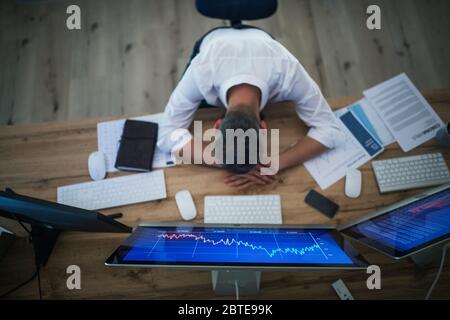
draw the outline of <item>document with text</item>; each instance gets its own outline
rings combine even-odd
[[[444,126],[443,122],[425,99],[411,81],[406,74],[401,74],[393,78],[365,91],[364,94],[399,144],[403,151],[407,152],[435,137],[437,131]]]
[[[395,139],[378,114],[370,103],[365,97],[359,101],[353,104],[335,111],[335,115],[340,116],[348,111],[352,111],[355,115],[380,143],[382,143],[385,147],[395,142]]]
[[[336,147],[309,161],[305,162],[305,167],[319,185],[323,191],[340,180],[345,177],[349,169],[356,169],[363,165],[384,151],[384,146],[363,124],[355,115],[351,110],[338,115],[338,121],[342,130],[345,135],[345,141]]]

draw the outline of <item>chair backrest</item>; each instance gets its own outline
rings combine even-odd
[[[241,23],[242,20],[254,20],[266,18],[274,14],[277,9],[277,0],[196,0],[196,7],[199,12],[207,17],[228,20],[230,20],[232,25]]]

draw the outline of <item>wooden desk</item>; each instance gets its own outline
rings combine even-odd
[[[211,287],[210,273],[203,271],[185,271],[137,268],[106,268],[103,261],[128,236],[124,234],[98,234],[65,232],[60,237],[46,267],[41,272],[43,297],[53,299],[92,298],[107,299],[136,298],[141,299],[168,298],[209,299],[215,297]],[[55,201],[58,186],[88,181],[87,160],[89,153],[97,149],[96,124],[101,118],[77,122],[53,123],[5,127],[0,128],[0,188],[10,187],[19,193]],[[264,272],[261,292],[257,298],[270,299],[336,299],[330,284],[339,278],[343,279],[357,299],[424,298],[436,272],[436,266],[419,271],[409,260],[395,261],[361,245],[355,245],[370,263],[381,265],[382,271],[382,291],[369,291],[366,287],[366,271],[310,271]],[[224,171],[196,166],[179,166],[165,170],[168,199],[103,211],[107,213],[123,212],[124,216],[120,221],[133,227],[144,221],[180,221],[174,198],[175,193],[181,189],[188,189],[192,192],[199,214],[196,222],[202,223],[203,199],[204,195],[237,194],[235,190],[226,187],[223,183]],[[277,184],[245,191],[246,194],[281,194],[284,223],[289,224],[310,224],[330,223],[330,221],[304,204],[303,199],[309,189],[318,187],[302,165],[281,173]],[[332,223],[338,224],[360,216],[370,211],[403,199],[420,191],[418,190],[380,195],[371,169],[369,163],[363,167],[363,194],[359,200],[350,200],[344,196],[344,184],[342,180],[324,193],[339,203],[342,209]],[[33,272],[33,251],[26,238],[20,238],[14,245],[8,256],[0,264],[0,292],[4,292],[29,277]],[[306,129],[295,114],[290,104],[267,107],[266,115],[270,128],[280,128],[281,148],[286,147],[306,133]],[[427,93],[426,97],[444,120],[450,119],[450,89]],[[82,289],[70,291],[66,288],[66,267],[73,264],[80,265],[82,272]],[[450,269],[448,264],[435,291],[433,298],[450,298]],[[13,293],[12,298],[38,298],[37,282],[35,281]],[[450,151],[437,147],[436,142],[432,141],[407,154],[411,155],[440,151],[450,161]],[[204,121],[204,128],[211,127],[220,110],[201,110],[196,117]],[[381,159],[406,155],[394,144],[381,155]],[[358,98],[334,98],[329,100],[333,108],[341,108]],[[2,218],[0,224],[13,229],[23,235],[16,223]]]

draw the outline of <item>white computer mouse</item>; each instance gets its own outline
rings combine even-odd
[[[180,214],[183,219],[187,221],[189,220],[193,220],[196,216],[197,214],[196,209],[191,193],[187,190],[184,190],[177,192],[175,196],[176,201]]]
[[[106,159],[104,153],[100,151],[96,151],[96,152],[91,153],[88,160],[88,168],[90,176],[94,181],[98,181],[104,179],[106,175]]]
[[[362,176],[361,171],[360,171],[356,169],[352,169],[347,172],[345,184],[345,193],[347,197],[352,198],[357,198],[361,195],[362,183]]]

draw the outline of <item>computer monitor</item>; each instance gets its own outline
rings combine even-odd
[[[30,197],[18,194],[9,189],[6,191],[0,191],[0,216],[31,224],[31,236],[35,249],[36,261],[38,265],[45,265],[58,236],[60,232],[65,230],[91,232],[129,233],[133,230],[125,225],[120,223],[109,217],[94,211],[90,211]]]
[[[240,269],[267,270],[304,269],[357,269],[367,267],[367,263],[332,226],[300,226],[268,225],[262,226],[240,225],[207,225],[151,223],[139,226],[125,242],[108,258],[105,264],[109,266],[134,266],[176,268],[202,269],[213,270],[219,269],[234,270]]]
[[[385,208],[370,214],[362,218],[339,227],[339,231],[344,235],[357,240],[393,258],[398,259],[418,254],[420,252],[443,243],[450,241],[450,183],[431,190]]]

